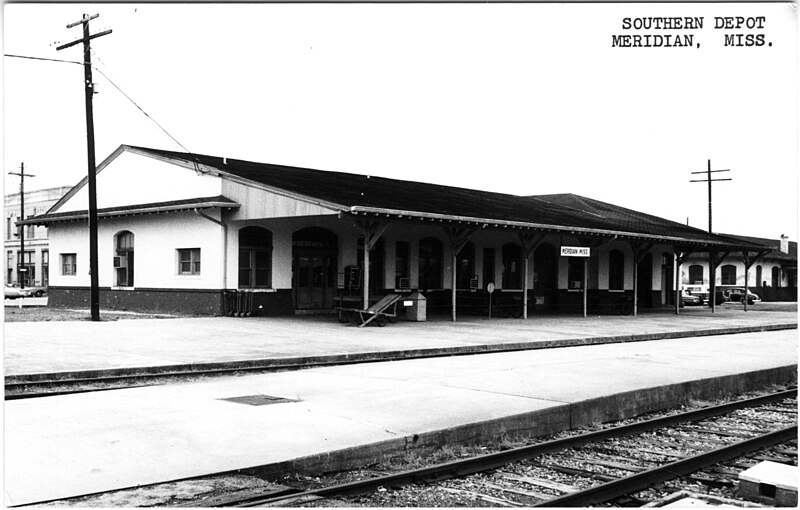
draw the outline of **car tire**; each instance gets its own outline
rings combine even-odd
[[[35,292],[35,297],[42,297],[44,293],[42,290],[39,290]]]

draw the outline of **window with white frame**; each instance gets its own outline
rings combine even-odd
[[[76,262],[77,258],[75,253],[61,253],[61,259],[62,275],[67,276],[73,276],[77,274],[76,267]]]
[[[201,252],[200,248],[193,248],[189,249],[178,249],[178,274],[183,275],[199,275],[201,271]]]

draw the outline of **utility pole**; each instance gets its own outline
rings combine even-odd
[[[89,218],[90,270],[90,297],[91,321],[100,321],[99,309],[98,256],[97,211],[96,188],[96,172],[92,100],[94,92],[92,78],[90,44],[91,39],[97,38],[112,33],[110,29],[93,35],[89,35],[89,21],[98,17],[98,14],[92,15],[84,14],[82,19],[76,22],[68,24],[66,28],[71,28],[79,25],[83,25],[83,38],[79,39],[56,48],[58,52],[82,42],[84,50],[85,97],[86,113],[88,165]]]
[[[25,274],[28,270],[24,266],[24,260],[25,256],[24,247],[24,227],[19,227],[20,247],[20,252],[19,259],[17,263],[18,279],[21,288],[25,288]],[[9,172],[10,175],[16,175],[20,176],[20,219],[25,220],[24,197],[24,177],[36,177],[32,174],[26,174],[24,171],[24,162],[21,162],[20,173]]]
[[[730,181],[730,178],[712,179],[711,173],[722,172],[727,172],[731,169],[715,170],[711,170],[711,163],[709,158],[707,171],[693,172],[691,174],[706,174],[706,179],[694,180],[690,180],[690,182],[707,182],[708,186],[708,232],[712,234],[712,182],[725,181]],[[716,291],[716,270],[722,259],[716,261],[716,254],[709,251],[709,299],[711,311],[715,313]]]
[[[694,180],[690,180],[690,182],[708,182],[708,220],[709,224],[708,229],[709,233],[712,233],[712,182],[723,181],[730,181],[730,178],[716,179],[712,179],[711,173],[722,172],[727,172],[731,169],[717,170],[711,170],[711,163],[709,158],[708,163],[708,168],[706,171],[694,172],[690,172],[693,174],[707,174],[706,179]]]

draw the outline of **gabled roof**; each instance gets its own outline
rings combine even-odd
[[[528,197],[433,184],[340,172],[325,171],[280,165],[250,162],[236,159],[139,147],[123,146],[97,168],[99,172],[123,149],[143,155],[279,192],[300,200],[322,204],[331,209],[352,215],[377,216],[403,220],[414,219],[446,221],[485,227],[507,227],[573,234],[612,236],[656,242],[729,248],[735,246],[752,247],[751,243],[744,241],[732,241],[680,223],[575,195],[547,195]]]
[[[98,209],[98,218],[109,217],[115,217],[159,213],[198,209],[217,208],[239,208],[239,204],[223,196],[204,197],[182,200],[132,205]],[[31,224],[47,224],[56,222],[82,220],[88,219],[88,210],[57,213],[47,213],[16,222],[20,225]]]

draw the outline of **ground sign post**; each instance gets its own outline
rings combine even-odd
[[[587,297],[588,275],[588,262],[590,255],[590,247],[561,246],[560,251],[561,256],[572,257],[580,257],[584,258],[583,277],[582,281],[583,303],[583,316],[587,318]]]

